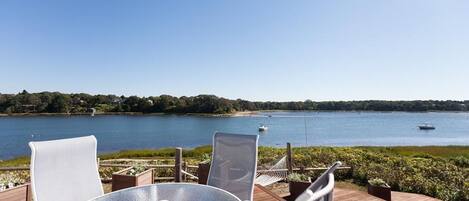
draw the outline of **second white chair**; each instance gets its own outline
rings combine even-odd
[[[308,189],[299,196],[295,201],[333,201],[333,191],[335,183],[334,176],[334,172],[340,165],[341,167],[341,162],[337,161],[330,167],[308,187]]]
[[[242,200],[252,200],[254,187],[254,180],[256,176],[258,144],[258,135],[246,135],[222,133],[215,133],[213,145],[213,155],[207,183],[208,185],[220,188],[230,192]]]

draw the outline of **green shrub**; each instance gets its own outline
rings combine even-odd
[[[202,153],[201,162],[206,163],[210,162],[211,160],[211,155],[207,153],[204,153],[203,155]]]
[[[145,165],[141,163],[137,163],[131,167],[127,172],[128,175],[130,175],[134,176],[139,174],[147,170],[148,169],[144,166]]]
[[[6,189],[12,188],[16,186],[21,185],[25,183],[29,180],[29,175],[27,172],[21,171],[15,171],[13,172],[4,172],[1,174],[0,175],[0,191],[2,191]]]
[[[383,180],[378,178],[376,178],[368,180],[368,183],[373,186],[383,187],[387,188],[391,187]]]
[[[296,173],[292,173],[290,174],[289,174],[287,178],[289,180],[287,181],[298,182],[311,182],[310,176],[309,178],[307,175],[303,174]]]
[[[469,168],[469,158],[463,157],[464,156],[459,156],[457,157],[451,158],[450,160],[456,165],[463,168]]]

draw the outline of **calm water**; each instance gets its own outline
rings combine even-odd
[[[27,145],[29,141],[47,140],[90,135],[95,135],[98,140],[98,151],[107,152],[125,149],[171,147],[177,146],[188,147],[211,144],[212,136],[215,131],[254,134],[260,135],[260,145],[284,146],[287,141],[296,146],[305,146],[307,136],[307,145],[344,146],[367,145],[469,145],[469,113],[414,113],[396,112],[390,113],[364,112],[275,112],[246,117],[207,117],[171,115],[163,116],[104,116],[40,117],[0,117],[0,159],[10,158],[15,156],[31,154]],[[430,122],[438,128],[432,131],[420,131],[416,126],[423,122]],[[257,129],[260,123],[267,123],[270,129],[263,134],[259,134]],[[273,116],[268,119],[267,115]]]

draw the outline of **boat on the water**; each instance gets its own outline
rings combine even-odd
[[[434,130],[435,128],[436,127],[430,124],[426,123],[421,125],[420,125],[417,127],[421,130]]]
[[[258,129],[260,133],[261,132],[269,130],[268,129],[268,127],[262,124],[261,124]]]
[[[91,108],[92,113],[91,114],[92,117],[94,117],[96,112],[96,109],[95,108]]]

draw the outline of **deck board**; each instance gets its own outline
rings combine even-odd
[[[398,192],[392,191],[391,198],[392,196],[392,200],[402,201],[406,200],[410,200],[427,201],[439,201],[439,199],[434,198],[427,196],[419,194],[408,193],[402,192]]]
[[[285,200],[274,193],[267,189],[259,185],[255,185],[253,198],[254,200],[255,201],[270,201],[281,200]]]
[[[351,190],[347,189],[335,188],[333,198],[334,196],[334,200],[341,201],[382,201],[382,199],[372,196],[363,191]]]
[[[337,201],[383,201],[382,199],[372,196],[363,191],[339,188],[334,188],[334,200]],[[415,201],[438,201],[438,199],[432,198],[428,196],[418,194],[399,192],[392,191],[392,201],[406,201],[410,200]],[[256,185],[254,191],[254,201],[267,201],[284,200],[269,190],[261,186]]]

